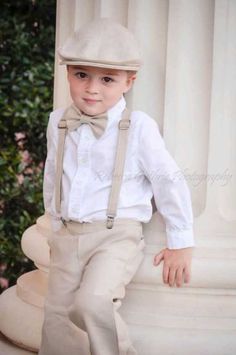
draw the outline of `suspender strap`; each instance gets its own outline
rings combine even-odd
[[[107,213],[107,228],[112,229],[114,221],[116,214],[119,197],[120,190],[123,178],[124,167],[127,147],[128,135],[128,131],[130,124],[130,112],[126,108],[122,115],[122,118],[119,123],[119,127],[118,140],[116,154],[115,163],[112,180],[112,184],[110,193],[108,206]]]
[[[63,163],[64,151],[65,139],[67,131],[67,124],[66,120],[62,118],[59,122],[58,127],[59,131],[58,142],[57,152],[56,167],[56,171],[55,192],[55,198],[56,212],[59,213],[61,208],[62,182]]]

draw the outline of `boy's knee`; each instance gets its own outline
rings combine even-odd
[[[76,295],[75,299],[72,306],[70,307],[68,315],[70,320],[74,323],[80,327],[84,328],[86,322],[92,320],[101,322],[102,318],[108,313],[112,312],[113,303],[110,295],[104,294],[100,295],[89,293],[90,292],[79,291]]]

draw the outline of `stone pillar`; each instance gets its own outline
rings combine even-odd
[[[162,267],[154,268],[152,264],[154,255],[165,246],[165,230],[163,221],[158,213],[154,214],[151,222],[145,227],[146,249],[145,259],[134,279],[127,289],[127,296],[121,308],[122,315],[129,325],[131,336],[140,355],[172,354],[179,355],[199,354],[232,355],[236,353],[236,238],[235,234],[236,226],[235,178],[236,174],[235,144],[236,54],[236,2],[232,0],[101,0],[58,0],[56,46],[60,45],[68,34],[93,18],[110,17],[131,29],[139,40],[145,63],[140,72],[134,88],[127,98],[129,107],[145,111],[157,121],[169,150],[184,172],[191,191],[195,218],[194,226],[197,245],[193,262],[193,271],[191,284],[180,289],[170,288],[162,283]],[[22,247],[26,255],[34,261],[39,270],[22,275],[15,286],[5,291],[0,297],[0,328],[3,333],[20,345],[36,350],[39,345],[43,315],[42,308],[47,285],[47,271],[49,256],[46,238],[50,231],[47,216],[43,216],[37,221],[37,225],[29,228],[22,237]],[[66,80],[65,68],[58,66],[56,58],[54,101],[55,108],[66,106],[70,102]]]

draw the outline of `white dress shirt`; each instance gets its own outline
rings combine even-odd
[[[194,242],[192,227],[193,220],[190,194],[185,180],[177,165],[166,149],[156,122],[146,114],[140,111],[132,111],[123,180],[120,193],[117,212],[117,218],[131,218],[146,223],[151,219],[152,213],[151,199],[153,195],[158,210],[164,218],[166,224],[167,242],[168,248],[175,249],[193,246]],[[55,173],[58,132],[57,125],[63,114],[64,109],[57,109],[51,113],[47,131],[48,152],[45,166],[44,181],[44,198],[45,210],[57,221],[61,216],[66,220],[72,220],[82,222],[90,222],[101,219],[105,220],[112,178],[118,133],[118,123],[126,104],[123,97],[115,106],[108,111],[108,122],[105,132],[99,139],[95,138],[89,126],[85,124],[81,125],[77,130],[67,133],[65,144],[63,168],[61,214],[57,214],[55,208]]]

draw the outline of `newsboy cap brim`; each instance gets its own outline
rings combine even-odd
[[[74,32],[72,36],[68,38],[64,45],[58,49],[58,53],[61,60],[60,64],[97,67],[132,71],[136,71],[140,68],[141,62],[139,47],[132,33],[128,31],[125,27],[109,19],[105,18],[93,21],[81,27],[78,31]]]
[[[118,63],[104,62],[106,61],[100,62],[85,61],[73,60],[64,60],[64,59],[60,61],[60,65],[67,65],[84,66],[88,66],[102,68],[114,69],[132,71],[138,71],[140,67],[141,63],[136,63],[138,64],[132,63],[128,64],[127,62],[122,63]]]

